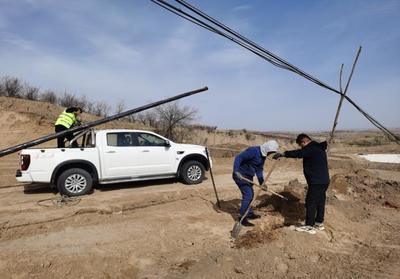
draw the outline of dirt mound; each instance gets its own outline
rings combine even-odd
[[[278,239],[281,231],[279,229],[285,226],[296,225],[305,217],[305,209],[304,204],[300,198],[301,194],[296,193],[293,186],[296,182],[291,182],[292,186],[287,187],[284,192],[279,192],[289,200],[287,202],[276,196],[264,195],[259,198],[260,202],[256,206],[257,211],[264,215],[260,224],[259,224],[253,229],[248,231],[237,239],[236,238],[235,245],[236,248],[253,248],[272,241]],[[304,189],[303,185],[299,183],[297,186]]]
[[[0,97],[0,133],[8,135],[0,143],[0,148],[5,148],[26,141],[35,139],[39,137],[47,135],[54,132],[54,121],[64,109],[64,107],[40,101],[34,101],[5,97]],[[115,121],[98,126],[99,129],[112,128],[145,129],[150,128],[138,123],[133,123],[123,120],[119,121]],[[84,112],[83,117],[84,122],[90,122],[101,118],[100,117],[85,113]],[[55,146],[55,140],[41,145],[49,147]]]
[[[258,211],[263,212],[270,213],[278,215],[282,217],[281,224],[283,226],[297,225],[304,217],[305,215],[304,199],[294,191],[290,189],[285,189],[285,191],[279,193],[288,199],[288,201],[283,201],[280,197],[267,195],[256,207]]]
[[[283,226],[283,219],[280,214],[270,213],[262,218],[258,224],[252,229],[247,231],[241,235],[236,239],[234,243],[236,248],[244,248],[248,249],[260,246],[260,245],[271,242],[279,238],[280,230]]]
[[[367,170],[362,170],[341,174],[337,174],[332,177],[330,187],[330,195],[340,200],[361,200],[367,204],[371,204],[387,206],[394,208],[399,208],[400,203],[396,197],[398,194],[398,190],[400,185],[399,181],[385,180],[377,177]]]
[[[253,248],[258,246],[272,241],[278,239],[279,235],[279,230],[280,226],[276,226],[278,227],[274,227],[267,229],[269,230],[263,230],[259,228],[254,229],[247,232],[238,238],[235,242],[235,248],[244,248],[248,249]]]

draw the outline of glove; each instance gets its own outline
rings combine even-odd
[[[236,171],[238,172],[234,172],[234,176],[239,179],[242,180],[243,177],[240,172]]]
[[[272,158],[276,160],[282,157],[284,157],[284,154],[280,153],[275,153]]]

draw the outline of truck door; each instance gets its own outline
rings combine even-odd
[[[164,139],[153,134],[144,132],[136,132],[137,140],[138,150],[141,155],[142,162],[145,173],[150,175],[155,174],[155,175],[164,174],[171,174],[174,172],[174,168],[176,157],[176,153],[173,147]]]
[[[104,178],[113,179],[127,179],[137,177],[159,175],[173,172],[174,154],[164,139],[155,136],[149,133],[127,132],[111,132],[106,135],[107,139],[107,143],[103,151]]]

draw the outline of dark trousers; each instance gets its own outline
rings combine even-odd
[[[305,204],[306,210],[306,226],[314,226],[316,222],[323,223],[324,219],[325,206],[326,196],[326,192],[329,184],[308,184],[308,190],[306,196]]]
[[[251,184],[242,181],[234,177],[234,180],[242,194],[242,200],[240,210],[239,212],[240,216],[243,216],[250,205],[251,201],[253,200],[254,194],[253,188]],[[248,214],[248,215],[252,215],[253,211],[250,207]],[[247,178],[251,180],[252,180],[252,177],[245,177]]]
[[[74,137],[72,133],[68,133],[64,135],[57,138],[57,147],[59,148],[63,148],[65,147],[65,143],[64,140],[66,139],[69,141],[71,141]],[[61,132],[69,129],[62,125],[56,125],[55,127],[55,131],[56,133]],[[77,143],[75,142],[73,145],[73,147],[77,147]]]

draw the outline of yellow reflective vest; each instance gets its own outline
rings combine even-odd
[[[76,117],[74,113],[69,113],[64,110],[59,116],[56,122],[55,121],[55,125],[61,125],[69,129],[76,121]]]

